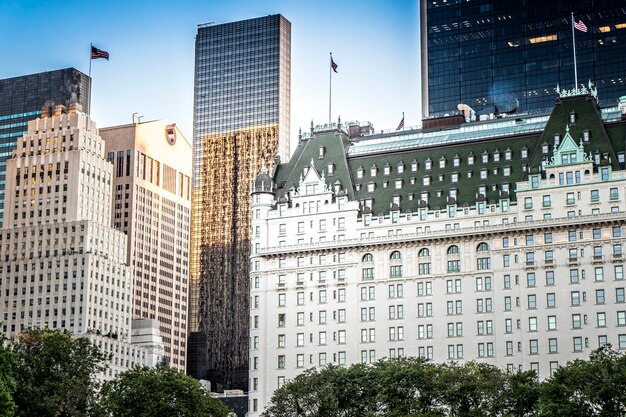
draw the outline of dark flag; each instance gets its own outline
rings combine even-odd
[[[574,23],[573,24],[576,29],[583,32],[587,32],[588,30],[587,26],[586,26],[582,20],[579,20],[577,23],[574,19]]]
[[[103,58],[107,60],[109,60],[109,53],[106,51],[97,48],[93,46],[91,46],[91,59],[96,59]]]
[[[403,113],[403,117],[398,126],[396,130],[396,131],[400,130],[404,128],[404,123],[405,117],[404,119],[404,115]]]
[[[331,67],[332,69],[335,73],[339,73],[338,72],[337,70],[338,66],[334,61],[331,55]]]

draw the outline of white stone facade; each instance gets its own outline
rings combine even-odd
[[[19,141],[13,157],[7,164],[6,198],[3,227],[0,231],[0,310],[4,335],[10,338],[25,329],[32,327],[67,330],[78,336],[87,335],[114,354],[106,377],[110,377],[127,368],[126,364],[141,364],[145,353],[130,345],[132,281],[130,268],[126,264],[126,236],[110,226],[112,166],[104,159],[104,143],[100,138],[94,122],[86,115],[73,108],[67,113],[58,105],[54,115],[44,113],[41,118],[29,122],[27,134]],[[137,360],[129,361],[123,358],[127,352]]]
[[[112,179],[114,196],[111,220],[115,228],[124,232],[128,240],[127,261],[133,272],[133,302],[131,308],[133,318],[157,319],[164,347],[163,358],[168,365],[182,372],[186,370],[186,349],[187,325],[191,196],[190,186],[191,178],[192,147],[176,126],[163,120],[103,128],[99,132],[104,141],[107,158],[113,165]]]
[[[507,369],[535,369],[541,378],[548,377],[557,367],[577,358],[588,358],[589,352],[607,343],[626,351],[626,284],[623,261],[626,184],[625,172],[601,166],[595,171],[593,163],[579,156],[577,164],[545,166],[545,175],[529,175],[528,180],[515,184],[517,203],[478,201],[475,206],[377,215],[359,212],[360,204],[336,193],[314,167],[304,170],[299,189],[291,191],[288,199],[279,200],[265,187],[253,190],[249,415],[259,416],[270,400],[274,390],[306,369],[331,364],[371,363],[386,357],[423,356],[436,362],[477,360]]]

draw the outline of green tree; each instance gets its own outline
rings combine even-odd
[[[65,417],[94,416],[97,404],[98,383],[95,375],[105,369],[106,356],[86,338],[75,338],[66,332],[43,330],[28,330],[21,334],[12,347],[15,359],[14,368],[14,376],[16,383],[14,398],[18,411],[17,415],[26,417],[51,416]]]
[[[521,417],[534,416],[536,413],[536,408],[539,398],[541,385],[538,380],[536,372],[532,370],[526,371],[518,371],[510,373],[506,375],[503,396],[505,415],[516,417]]]
[[[114,379],[105,383],[102,389],[102,407],[105,412],[116,417],[217,417],[226,417],[230,411],[222,402],[210,396],[209,392],[202,387],[197,380],[180,373],[170,367],[158,366],[153,368],[147,367],[137,367],[124,372],[119,375]]]
[[[15,390],[15,381],[13,377],[13,364],[14,360],[12,352],[4,346],[4,337],[0,335],[0,417],[14,417],[16,408],[13,398],[13,394]]]
[[[331,365],[319,371],[314,368],[306,370],[295,378],[276,390],[274,392],[270,403],[262,415],[268,417],[293,417],[297,416],[318,417],[331,417],[339,415],[338,402],[332,381],[343,368]]]
[[[553,376],[544,382],[542,386],[539,407],[539,415],[549,417],[569,416],[573,417],[592,416],[605,417],[626,415],[626,356],[613,350],[609,346],[598,349],[591,354],[588,361],[578,359],[556,370]]]
[[[394,417],[413,416],[430,416],[443,415],[438,406],[440,389],[439,384],[439,366],[420,358],[400,358],[396,359],[378,361],[371,370],[373,374],[372,380],[376,386],[376,397],[379,410],[386,416]]]
[[[502,415],[504,408],[503,388],[505,381],[505,374],[498,368],[488,364],[473,362],[468,362],[461,366],[457,364],[440,365],[441,372],[439,382],[443,388],[441,395],[441,399],[450,416],[461,417],[482,417]]]

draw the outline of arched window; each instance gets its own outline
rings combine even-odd
[[[423,248],[418,252],[418,256],[421,257],[426,257],[430,256],[430,253],[428,248]]]
[[[370,253],[366,253],[362,258],[362,262],[373,262],[373,255]]]
[[[400,251],[393,251],[390,256],[390,259],[394,260],[401,259],[402,257]]]
[[[447,254],[458,254],[459,252],[459,247],[455,245],[453,245],[449,247],[447,251]]]
[[[487,243],[483,242],[481,242],[477,247],[476,251],[481,252],[488,251],[489,249],[489,247]]]

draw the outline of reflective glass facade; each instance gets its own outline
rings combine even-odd
[[[213,389],[247,389],[248,354],[250,221],[250,184],[263,168],[270,168],[277,152],[284,160],[289,155],[290,72],[291,23],[279,14],[219,25],[200,25],[196,38],[195,84],[194,97],[194,145],[189,317],[188,374],[211,381]]]
[[[623,93],[626,82],[626,10],[621,2],[610,0],[558,0],[547,2],[540,0],[500,1],[481,0],[428,0],[421,3],[423,114],[433,116],[456,112],[458,103],[467,104],[480,113],[509,112],[518,104],[518,112],[548,111],[554,104],[556,86],[569,89],[575,84],[570,13],[587,25],[588,32],[575,31],[578,84],[591,80],[597,86],[600,104],[614,104]]]
[[[17,139],[26,133],[28,121],[35,119],[40,116],[42,106],[47,103],[61,104],[67,106],[71,103],[81,103],[83,113],[89,114],[90,92],[90,77],[73,68],[64,69],[10,78],[0,80],[0,228],[2,227],[4,207],[6,178],[6,163],[17,146]]]

